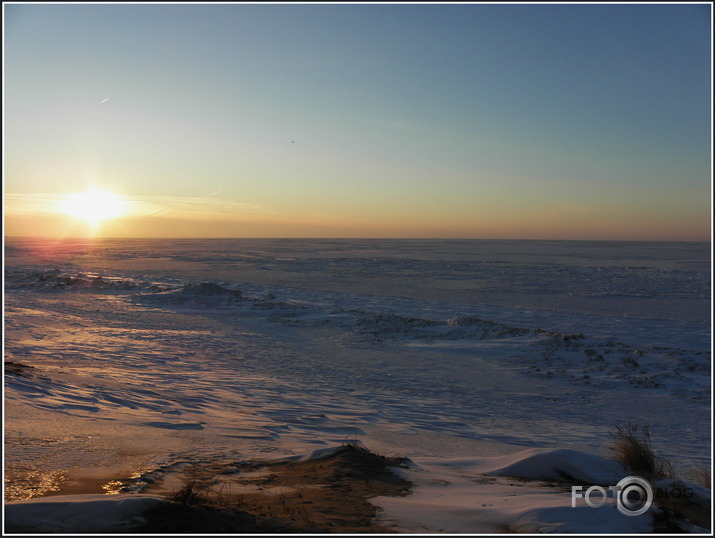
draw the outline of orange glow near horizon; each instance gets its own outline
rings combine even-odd
[[[96,187],[89,187],[86,192],[29,195],[5,194],[5,237],[160,238],[175,237],[198,238],[227,237],[433,238],[616,240],[711,241],[709,222],[696,210],[686,218],[679,218],[665,206],[653,211],[638,210],[614,204],[605,209],[586,204],[565,208],[542,203],[542,207],[515,206],[509,213],[480,204],[448,203],[431,206],[421,203],[418,211],[389,204],[366,206],[345,202],[324,211],[319,206],[298,208],[285,204],[263,205],[221,198],[118,195]]]

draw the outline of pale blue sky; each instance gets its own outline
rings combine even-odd
[[[205,235],[416,236],[677,239],[710,239],[711,194],[711,8],[710,4],[492,5],[204,5],[57,5],[5,4],[5,206],[29,222],[32,203],[16,204],[19,199],[47,200],[94,185],[116,192],[137,205],[136,226],[127,221],[114,232],[166,234],[167,224],[140,214],[141,207],[196,224],[181,228]],[[36,228],[7,221],[7,234]]]

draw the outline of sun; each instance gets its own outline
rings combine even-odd
[[[61,211],[78,220],[83,220],[93,225],[97,225],[102,221],[116,218],[122,215],[125,209],[125,203],[121,197],[113,193],[101,190],[91,190],[86,192],[67,195],[61,206]]]

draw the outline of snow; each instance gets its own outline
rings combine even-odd
[[[378,497],[371,500],[380,510],[379,520],[400,531],[409,533],[438,532],[458,534],[506,532],[521,533],[644,533],[652,530],[652,513],[637,517],[630,517],[620,513],[611,497],[605,506],[597,508],[581,505],[573,506],[567,482],[575,479],[585,483],[613,485],[624,476],[625,470],[616,462],[588,453],[569,449],[546,450],[530,449],[506,456],[477,458],[422,458],[420,465],[410,461],[409,469],[394,467],[393,471],[416,484],[414,493],[405,497]],[[166,499],[153,495],[65,495],[5,503],[5,519],[7,524],[28,532],[124,532],[145,523],[142,513]],[[661,480],[655,484],[660,488],[689,488],[702,506],[710,506],[710,490],[679,480]],[[278,461],[309,461],[336,452],[339,446],[286,458]],[[539,481],[519,481],[499,479],[494,476],[537,479]],[[546,487],[540,480],[555,482]],[[693,533],[704,530],[693,526]]]
[[[669,492],[675,499],[687,498],[688,502],[699,506],[703,508],[709,509],[711,505],[711,500],[712,494],[711,490],[697,484],[678,479],[660,479],[653,484],[653,487],[661,490],[664,494]]]
[[[177,289],[172,289],[155,293],[142,294],[141,299],[146,304],[191,305],[201,305],[212,307],[235,304],[241,301],[241,294],[240,290],[234,289],[229,289],[213,283],[207,282],[200,282],[202,283],[184,285]]]
[[[394,470],[418,485],[413,494],[405,497],[379,497],[372,501],[382,509],[381,519],[403,532],[416,533],[431,532],[460,533],[515,533],[606,534],[647,533],[653,531],[653,509],[640,516],[628,516],[619,511],[612,491],[606,487],[615,485],[629,474],[618,462],[592,454],[572,449],[531,449],[504,456],[477,458],[422,458],[407,469]],[[711,492],[704,487],[680,480],[657,481],[654,486],[660,488],[676,488],[690,492],[690,501],[706,508],[711,507]],[[606,503],[598,508],[588,506],[583,499],[572,500],[571,486],[574,482],[583,484],[581,492],[592,485],[602,485],[608,496]],[[693,525],[692,532],[708,532]]]
[[[5,350],[5,392],[6,500],[39,500],[59,529],[82,500],[90,514],[116,510],[124,515],[115,524],[130,524],[140,511],[143,490],[158,480],[170,480],[188,466],[249,460],[316,458],[348,440],[385,454],[408,457],[415,465],[398,470],[418,485],[409,497],[376,499],[383,521],[409,532],[643,532],[653,527],[650,517],[624,517],[609,503],[601,509],[571,505],[570,488],[549,486],[550,481],[611,485],[627,475],[608,455],[609,432],[628,422],[650,423],[655,450],[671,460],[684,477],[692,467],[710,465],[710,446],[711,360],[708,245],[415,241],[116,241],[57,249],[40,241],[13,241],[6,247]],[[74,499],[64,493],[68,478],[80,476],[115,485],[110,490],[121,495]],[[14,519],[36,503],[5,504]]]
[[[146,495],[119,495],[115,496],[99,495],[66,495],[59,497],[47,497],[34,499],[30,501],[18,501],[6,503],[4,509],[5,524],[28,533],[76,533],[109,532],[122,533],[140,526],[146,522],[142,514],[151,508],[166,501],[163,497]]]
[[[491,533],[503,532],[514,533],[622,533],[645,532],[652,530],[651,516],[631,517],[620,514],[612,501],[598,509],[578,505],[572,508],[570,485],[560,473],[566,468],[570,477],[579,476],[587,483],[597,480],[604,484],[614,484],[624,477],[623,469],[614,461],[576,450],[541,450],[531,449],[502,457],[448,459],[430,458],[407,470],[400,470],[404,477],[417,483],[416,491],[411,496],[396,498],[380,497],[373,501],[384,509],[381,517],[398,525],[402,532]],[[539,481],[512,480],[517,477],[535,479]],[[548,485],[539,480],[547,480],[556,482]]]
[[[570,449],[544,450],[532,449],[519,454],[517,459],[500,468],[488,472],[497,475],[533,479],[557,481],[571,481],[597,485],[614,485],[622,478],[627,475],[627,470],[620,464],[610,459],[576,450]]]

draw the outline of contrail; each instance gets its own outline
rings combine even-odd
[[[196,198],[185,203],[184,205],[186,206],[193,205],[200,202],[203,199],[220,193],[223,192],[219,190]]]
[[[162,215],[182,209],[184,209],[198,203],[203,199],[220,193],[223,191],[218,191],[212,192],[184,202],[178,204],[174,207],[164,208],[160,208],[148,214],[150,215]]]
[[[219,190],[199,197],[197,198],[193,201],[190,203],[194,203],[197,201],[201,199],[221,193],[222,191]]]

